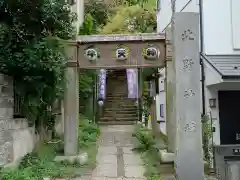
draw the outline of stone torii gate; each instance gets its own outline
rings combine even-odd
[[[199,27],[198,29],[199,19],[198,14],[194,13],[177,13],[175,18],[174,43],[162,33],[154,34],[118,35],[105,35],[79,36],[76,42],[69,42],[66,50],[68,57],[68,66],[66,70],[67,84],[64,100],[64,137],[65,147],[64,145],[65,156],[74,156],[78,154],[78,132],[79,110],[79,76],[78,71],[82,69],[93,69],[132,68],[147,67],[145,68],[158,67],[160,68],[165,66],[167,61],[171,61],[172,71],[171,82],[174,84],[172,94],[174,99],[173,104],[168,104],[167,107],[171,108],[174,112],[170,120],[175,124],[176,129],[174,137],[174,141],[176,141],[175,162],[176,178],[180,180],[204,180],[203,159],[201,135],[200,108],[200,76],[199,53]],[[174,48],[172,52],[172,45]]]

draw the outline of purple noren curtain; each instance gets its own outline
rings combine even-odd
[[[137,69],[126,69],[127,76],[128,88],[128,98],[134,98],[132,99],[138,98],[138,73]]]
[[[106,97],[106,75],[107,77],[106,73],[107,73],[105,69],[100,69],[99,76],[98,75],[99,82],[98,87],[99,85],[98,98],[99,99],[100,99],[104,100]]]

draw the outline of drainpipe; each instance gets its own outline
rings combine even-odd
[[[201,54],[205,53],[204,52],[204,42],[203,25],[203,0],[199,0],[199,6],[200,20],[200,57],[201,73],[201,80],[202,96],[202,116],[205,116],[206,112],[205,107],[205,72],[203,60],[201,57]]]

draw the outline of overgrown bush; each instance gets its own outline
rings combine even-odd
[[[89,1],[85,1],[85,6],[84,6],[86,15],[87,14],[90,14],[92,16],[93,20],[93,27],[95,30],[99,28],[101,26],[106,24],[108,19],[109,9],[109,7],[104,0],[87,0]]]
[[[95,166],[96,154],[97,153],[96,146],[97,139],[100,133],[100,131],[97,125],[93,123],[85,117],[81,115],[80,117],[79,134],[79,144],[80,150],[87,151],[88,153],[88,160],[87,164],[83,165],[78,163],[60,162],[54,162],[54,157],[60,153],[63,153],[64,144],[63,143],[63,139],[57,139],[52,142],[49,142],[41,145],[31,153],[25,155],[23,159],[22,159],[18,168],[14,170],[10,169],[4,169],[0,170],[0,180],[41,180],[45,177],[72,177],[82,175],[87,169],[91,169]]]
[[[96,144],[98,136],[100,135],[100,130],[97,125],[85,117],[83,116],[80,117],[79,134],[79,145],[81,148],[85,148],[90,146]]]
[[[70,7],[65,0],[42,0],[44,1],[28,0],[24,1],[18,0],[14,1],[10,0],[2,0],[0,3],[0,61],[0,73],[2,73],[13,77],[15,81],[15,92],[24,97],[23,107],[26,116],[31,123],[35,124],[37,128],[40,126],[48,127],[48,123],[50,122],[50,129],[52,125],[51,121],[54,120],[51,110],[50,110],[56,99],[61,98],[63,94],[65,82],[64,79],[64,71],[66,60],[63,45],[58,39],[69,39],[73,38],[76,32],[72,23],[76,20],[76,15],[71,12]]]
[[[26,155],[24,157],[21,161],[19,167],[16,169],[2,169],[1,174],[0,176],[1,180],[39,180],[44,178],[45,177],[69,177],[73,176],[76,169],[73,165],[54,162],[53,160],[56,155],[55,148],[55,144],[42,144],[42,145],[33,151],[33,152]]]
[[[146,176],[148,180],[161,180],[160,167],[160,156],[158,152],[158,146],[157,142],[162,140],[155,137],[154,137],[151,131],[147,129],[140,126],[136,126],[133,136],[136,137],[136,142],[134,150],[141,154],[142,159],[144,163],[145,169],[145,176]]]
[[[211,152],[213,147],[210,145],[210,141],[212,137],[212,127],[209,116],[208,115],[204,115],[206,116],[202,117],[202,134],[203,132],[202,137],[203,145],[204,159],[207,163],[208,167],[205,168],[208,169],[210,168],[211,158]]]
[[[124,7],[118,10],[114,16],[110,17],[109,21],[102,29],[100,33],[105,34],[123,34],[123,33],[127,34],[134,33],[138,33],[143,32],[141,33],[153,32],[156,27],[156,17],[155,12],[154,10],[150,8],[146,9],[141,7],[137,5],[134,6]]]
[[[155,144],[155,142],[151,132],[143,128],[139,127],[135,130],[135,131],[133,135],[137,140],[138,144],[136,145],[135,149],[141,152],[147,151],[153,149]]]

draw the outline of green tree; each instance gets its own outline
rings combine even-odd
[[[19,0],[1,0],[0,5],[0,57],[1,61],[0,66],[0,73],[2,73],[14,77],[17,93],[24,97],[24,105],[26,115],[31,122],[37,125],[42,124],[45,126],[52,125],[53,116],[51,110],[52,105],[56,99],[61,98],[64,90],[64,72],[66,61],[66,57],[64,51],[64,45],[60,39],[69,39],[73,38],[76,32],[72,24],[76,19],[76,15],[71,13],[69,5],[63,0],[44,0],[40,1],[36,0],[27,0],[23,1]]]
[[[87,0],[89,1],[85,1],[85,7],[84,5],[86,15],[90,14],[92,18],[93,24],[93,29],[97,29],[101,26],[106,24],[108,19],[109,12],[109,8],[107,4],[102,0]],[[96,32],[91,32],[94,33]]]
[[[122,6],[116,13],[116,14],[109,18],[109,19],[108,23],[104,26],[103,27],[100,33],[103,34],[114,34],[127,33],[125,34],[134,33],[146,33],[153,32],[156,28],[156,17],[155,12],[153,9],[149,8],[145,9],[138,5],[133,5],[135,6]]]

